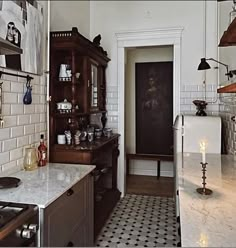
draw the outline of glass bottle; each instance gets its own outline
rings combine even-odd
[[[45,144],[44,143],[44,136],[45,135],[41,134],[40,139],[40,145],[38,147],[38,151],[39,157],[38,166],[40,166],[41,167],[46,165],[47,161],[47,148]]]

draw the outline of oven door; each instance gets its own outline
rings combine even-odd
[[[0,231],[0,247],[37,247],[37,242],[38,222],[38,209],[35,205],[34,207],[30,208],[23,214],[18,216],[14,219]]]

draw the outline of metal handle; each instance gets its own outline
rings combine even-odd
[[[71,196],[74,192],[73,189],[69,189],[67,192],[67,196]]]
[[[23,228],[24,229],[16,229],[16,236],[20,238],[27,239],[31,239],[33,236],[33,232],[31,230]]]
[[[88,80],[88,89],[90,85],[90,80]]]
[[[4,124],[4,121],[2,116],[0,116],[0,128],[3,128]]]

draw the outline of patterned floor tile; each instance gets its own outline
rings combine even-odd
[[[138,247],[175,247],[180,240],[177,231],[178,226],[176,222],[175,211],[175,205],[173,199],[162,197],[127,194],[125,197],[120,200],[114,210],[106,224],[97,238],[96,246],[103,247]]]

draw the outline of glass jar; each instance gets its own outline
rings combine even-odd
[[[23,165],[25,170],[28,171],[30,171],[36,169],[38,166],[38,159],[37,155],[36,148],[26,148],[25,152],[24,163]]]

